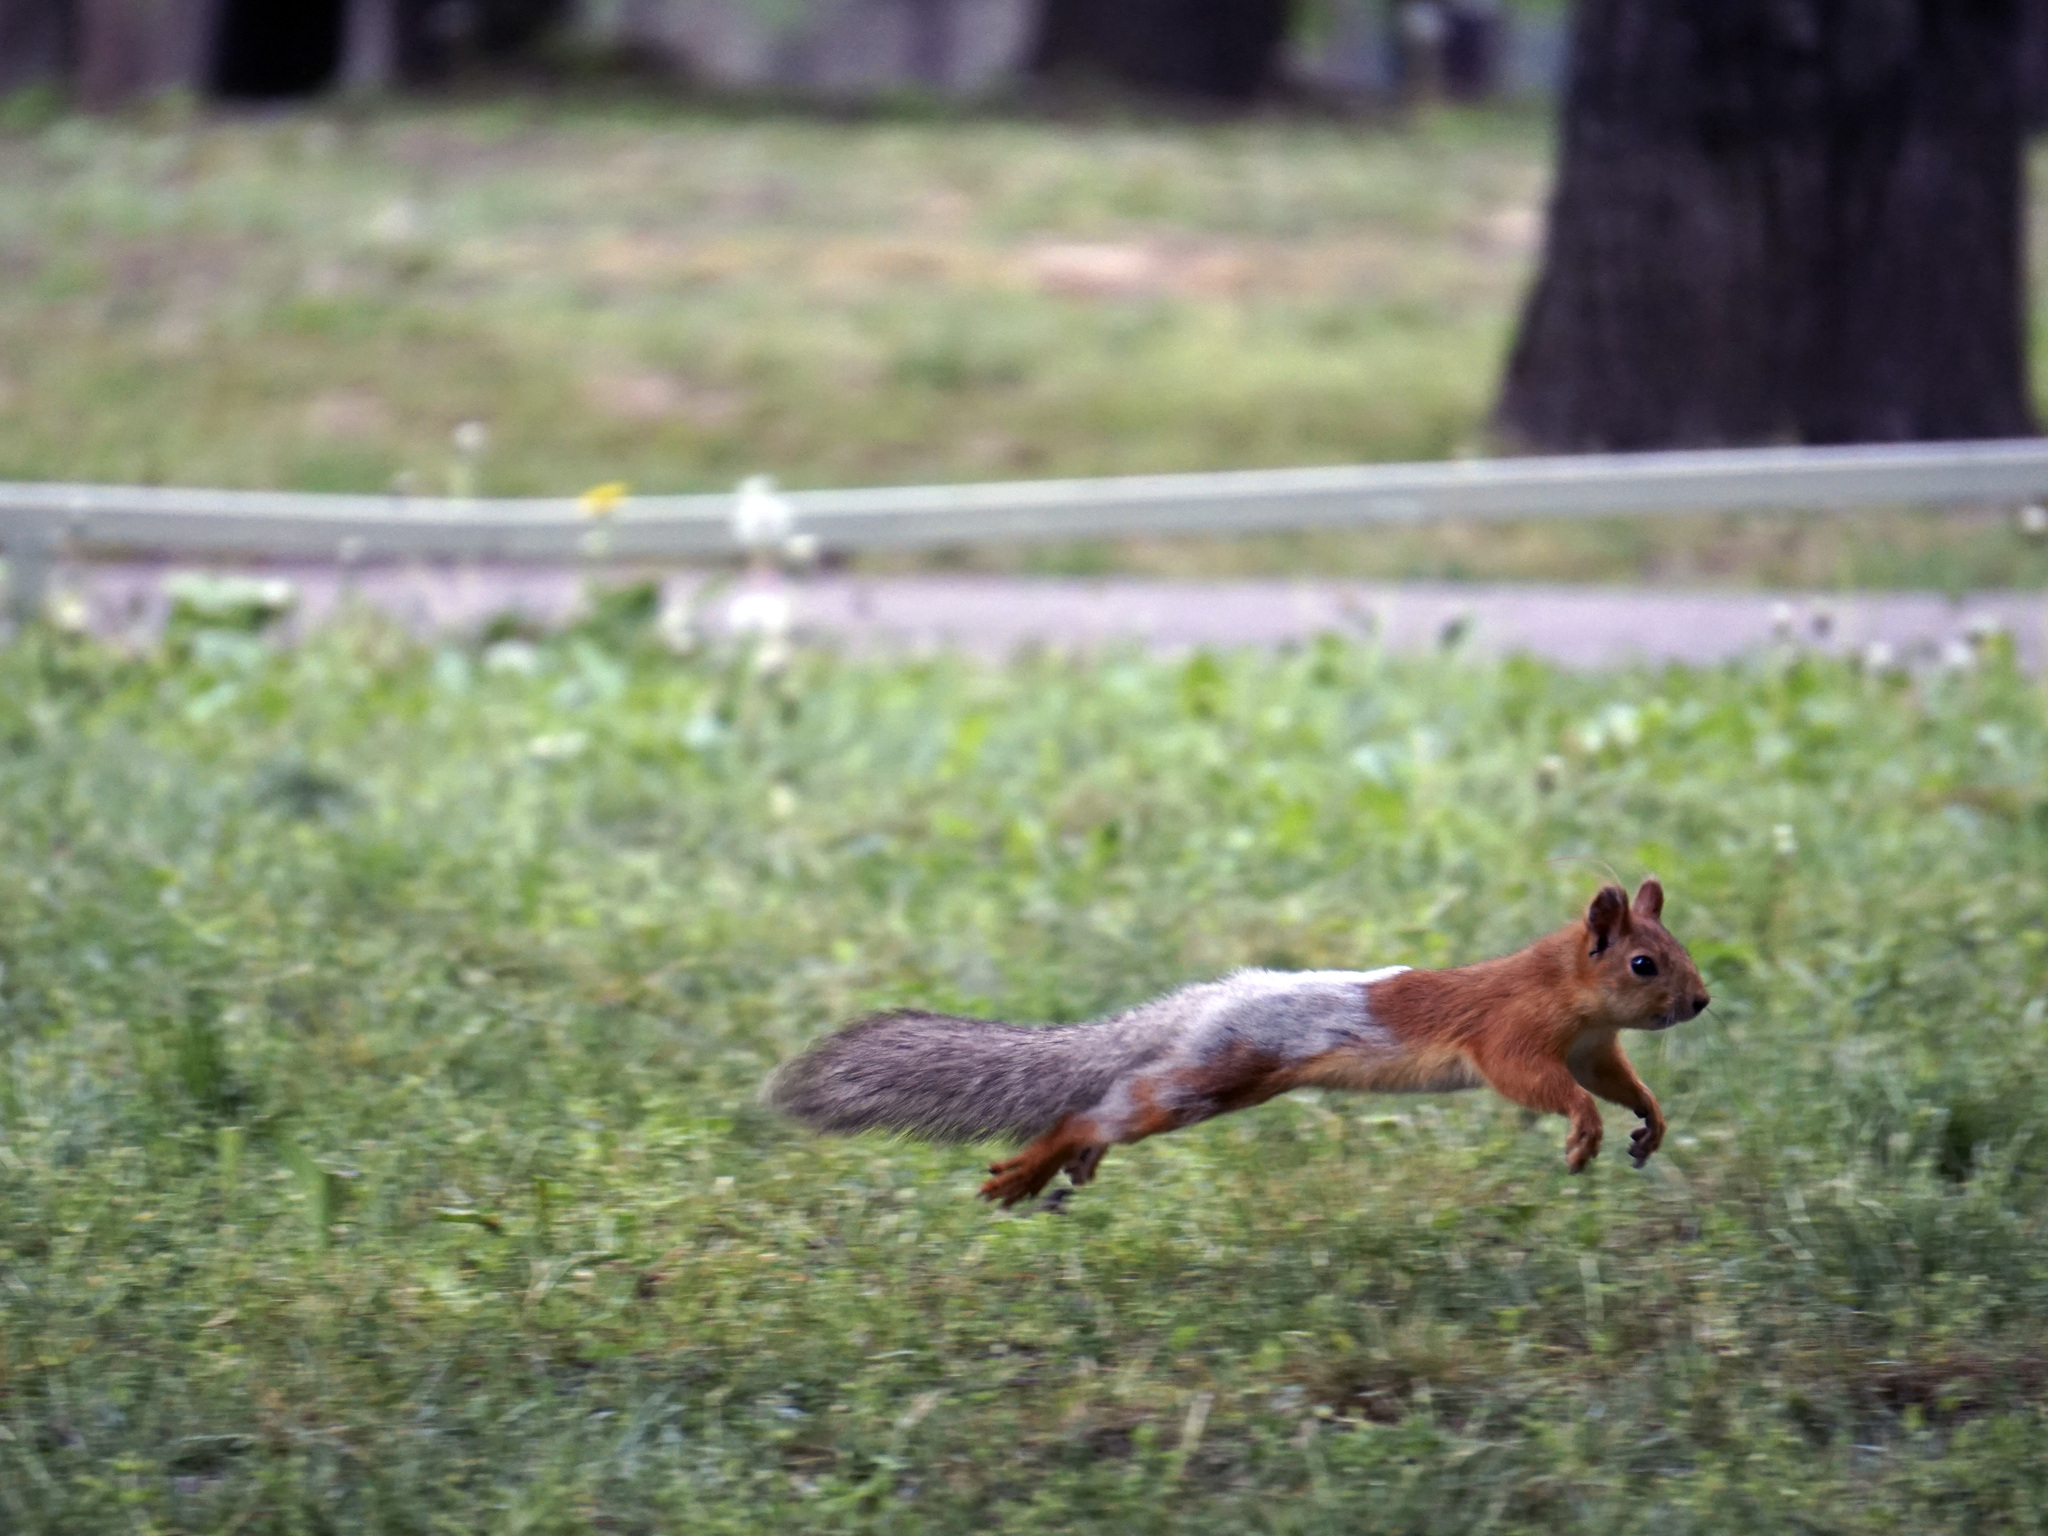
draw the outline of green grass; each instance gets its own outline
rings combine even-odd
[[[1528,112],[1438,112],[1366,125],[1279,119],[1228,126],[916,117],[840,123],[570,99],[251,118],[55,119],[0,112],[0,477],[363,490],[572,493],[618,479],[646,492],[727,487],[758,471],[797,485],[959,480],[1429,458],[1485,449],[1487,412],[1537,246],[1553,148],[1547,121]],[[968,552],[926,558],[998,569],[1689,581],[1956,587],[2048,583],[2048,548],[2023,542],[1998,516],[1954,521],[1894,513],[1868,519],[1664,519]],[[472,419],[491,433],[479,463],[457,465],[449,434]],[[2035,266],[2048,261],[2048,201],[2034,201]],[[2048,344],[2047,299],[2036,306],[2037,351]]]
[[[1525,661],[1400,660],[1335,640],[1283,655],[865,664],[806,654],[777,679],[724,655],[673,659],[614,620],[522,652],[418,651],[364,619],[282,655],[180,638],[193,659],[129,657],[35,634],[0,658],[0,1526],[13,1533],[124,1531],[2003,1531],[2048,1523],[2047,730],[2042,689],[1992,653],[1976,671],[1904,680],[1781,656],[1723,670],[1568,677]],[[797,1134],[755,1104],[762,1073],[838,1019],[889,1003],[1074,1020],[1231,967],[1457,962],[1502,951],[1567,918],[1605,874],[1656,871],[1717,999],[1710,1016],[1635,1049],[1673,1129],[1647,1173],[1611,1152],[1578,1180],[1563,1173],[1560,1128],[1484,1096],[1290,1099],[1115,1154],[1063,1217],[995,1215],[974,1201],[975,1152]]]
[[[478,418],[493,431],[480,486],[496,493],[563,493],[621,477],[648,491],[716,487],[763,468],[807,485],[1442,455],[1474,437],[1526,263],[1548,144],[1537,118],[1441,119],[1409,135],[1324,126],[1066,128],[1001,121],[908,120],[850,124],[514,106],[145,128],[69,119],[11,142],[0,180],[0,242],[10,269],[0,312],[0,361],[12,388],[0,425],[0,465],[8,475],[378,490],[408,471],[431,489],[445,480],[453,425]]]

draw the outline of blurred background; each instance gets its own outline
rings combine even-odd
[[[168,87],[239,100],[307,98],[332,89],[445,84],[493,70],[559,78],[564,72],[622,70],[711,90],[776,90],[845,100],[913,90],[958,99],[1013,91],[1024,78],[1079,69],[1119,82],[1224,102],[1248,102],[1282,82],[1353,97],[1431,85],[1463,98],[1547,96],[1562,82],[1563,6],[1466,0],[1385,6],[1376,0],[1342,0],[1312,8],[1269,0],[1154,0],[1106,10],[1047,0],[891,0],[846,4],[826,0],[349,0],[269,7],[229,0],[183,0],[160,6],[92,0],[21,0],[6,11],[6,85],[71,81],[87,100],[102,105]]]
[[[2048,106],[2048,23],[2032,0],[1956,11],[1582,8],[1543,5],[1145,0],[1103,11],[1046,0],[433,0],[263,6],[178,0],[7,0],[0,10],[0,121],[9,137],[0,213],[9,277],[0,313],[0,467],[9,478],[492,495],[723,490],[753,472],[799,487],[1279,466],[1531,451],[2007,437],[2033,430],[2039,205],[2026,190],[2026,137]],[[2048,571],[2005,507],[1930,517],[1862,507],[1854,524],[1805,515],[1412,527],[1339,534],[951,550],[943,564],[1014,571],[1616,578],[1963,587]]]

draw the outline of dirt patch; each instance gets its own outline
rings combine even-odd
[[[1114,243],[1048,242],[1027,247],[1009,263],[1012,280],[1047,296],[1083,299],[1162,297],[1216,300],[1319,296],[1353,298],[1400,288],[1403,257],[1397,247],[1372,234],[1336,241],[1281,243],[1172,240]]]
[[[1261,265],[1251,253],[1232,247],[1141,242],[1103,243],[1056,242],[1034,246],[1023,255],[1022,266],[1029,283],[1044,293],[1067,297],[1098,298],[1168,295],[1191,297],[1237,297],[1253,289],[1262,275]]]
[[[356,440],[378,437],[389,431],[392,421],[390,410],[382,398],[370,392],[357,390],[331,390],[314,397],[305,407],[304,424],[308,436],[329,440]]]
[[[984,248],[961,242],[938,239],[837,238],[814,243],[800,255],[806,283],[816,292],[843,297],[893,289],[969,288],[987,286],[997,277],[998,261]]]
[[[1166,267],[1158,252],[1144,244],[1060,243],[1040,246],[1025,256],[1026,269],[1037,286],[1048,293],[1084,297],[1108,297],[1155,292],[1163,283]]]
[[[592,409],[605,416],[626,422],[649,423],[678,420],[707,431],[731,427],[745,414],[746,396],[739,390],[696,383],[653,370],[595,374],[585,381],[583,392]]]
[[[687,242],[650,235],[616,235],[597,240],[584,254],[583,265],[588,275],[616,283],[637,283],[679,275],[688,269],[692,252]]]
[[[1533,205],[1516,205],[1495,210],[1480,220],[1475,229],[1479,244],[1492,254],[1523,260],[1533,259],[1540,249],[1545,230],[1544,211]]]

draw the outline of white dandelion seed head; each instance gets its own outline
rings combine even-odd
[[[290,580],[236,575],[216,576],[198,571],[173,574],[164,584],[174,609],[205,623],[251,624],[259,630],[287,614],[297,603],[297,589]]]
[[[1591,720],[1580,724],[1575,734],[1575,740],[1580,749],[1590,754],[1598,754],[1611,747],[1624,751],[1634,748],[1642,738],[1643,724],[1641,711],[1629,703],[1617,702],[1608,706]]]
[[[1771,830],[1773,848],[1776,854],[1782,857],[1789,857],[1795,855],[1799,849],[1794,827],[1790,824],[1780,823],[1774,825]]]
[[[795,532],[795,512],[789,500],[777,492],[773,478],[766,475],[753,475],[743,480],[738,488],[732,512],[733,537],[744,547],[755,552],[772,551],[784,545]]]
[[[541,658],[538,648],[528,641],[509,639],[491,644],[482,654],[482,666],[487,673],[499,675],[532,676],[540,670]]]
[[[1897,661],[1897,654],[1894,645],[1881,639],[1871,641],[1864,647],[1861,658],[1863,668],[1870,673],[1884,673],[1893,669]]]
[[[62,590],[51,596],[48,602],[48,617],[51,624],[62,633],[75,636],[85,634],[89,626],[90,616],[87,604],[76,591]]]
[[[725,616],[727,629],[736,636],[757,636],[767,640],[786,637],[792,627],[793,611],[789,596],[773,588],[755,587],[737,593],[727,605]]]
[[[370,233],[375,240],[388,245],[403,245],[419,237],[420,219],[417,205],[407,199],[397,199],[388,204],[370,221]]]
[[[694,751],[706,751],[720,742],[727,735],[727,730],[714,711],[708,708],[698,710],[678,733],[682,743]]]
[[[2017,523],[2022,534],[2032,538],[2041,538],[2048,535],[2048,507],[2038,502],[2032,502],[2020,507],[2017,516]]]
[[[673,598],[663,603],[656,616],[655,627],[657,635],[668,649],[679,655],[688,655],[698,647],[699,635],[690,604]]]
[[[569,760],[581,754],[589,744],[589,736],[581,731],[567,731],[536,736],[529,741],[527,748],[529,756],[539,762],[556,762]]]
[[[490,435],[488,426],[480,420],[470,419],[458,423],[451,432],[451,442],[457,452],[469,457],[479,456],[488,447]]]

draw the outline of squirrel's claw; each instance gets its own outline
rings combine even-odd
[[[997,1203],[1007,1209],[1037,1195],[1056,1172],[1056,1168],[1025,1155],[989,1165],[991,1177],[982,1184],[978,1192],[981,1198]]]
[[[1566,1143],[1568,1171],[1573,1174],[1581,1173],[1598,1154],[1602,1139],[1602,1129],[1596,1124],[1591,1126],[1574,1129]]]

